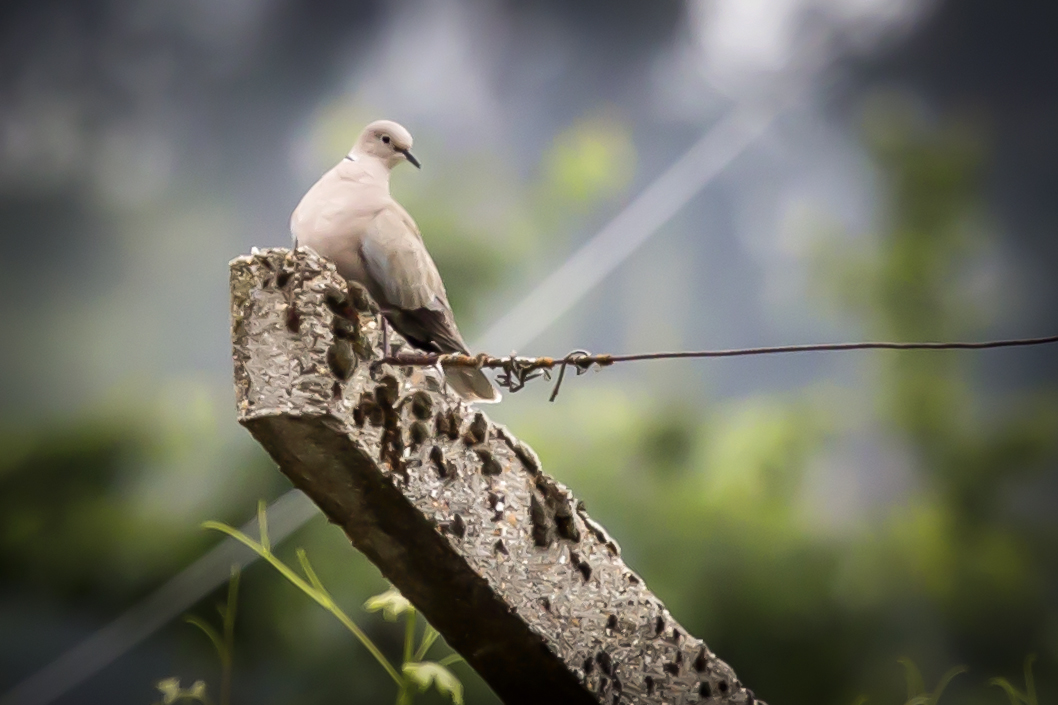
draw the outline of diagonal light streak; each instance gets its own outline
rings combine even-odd
[[[741,107],[732,110],[708,131],[680,158],[656,179],[607,225],[574,253],[567,261],[549,275],[521,301],[482,335],[475,349],[500,354],[523,347],[534,340],[621,264],[663,226],[752,143],[764,133],[776,116],[776,111]]]

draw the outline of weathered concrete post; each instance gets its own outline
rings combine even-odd
[[[562,485],[543,473],[536,454],[502,427],[446,392],[434,368],[371,367],[381,354],[377,320],[363,294],[348,289],[331,264],[310,252],[269,249],[231,262],[232,330],[235,383],[239,419],[274,458],[282,472],[320,508],[474,667],[506,703],[729,703],[752,705],[755,697],[701,641],[686,633],[636,574],[622,562],[618,546]]]

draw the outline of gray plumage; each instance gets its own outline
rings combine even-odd
[[[291,216],[291,231],[296,245],[309,247],[334,262],[340,275],[365,287],[381,308],[389,323],[412,344],[423,351],[445,353],[468,353],[468,349],[456,325],[443,282],[412,217],[390,196],[389,179],[391,169],[405,160],[419,166],[411,153],[412,139],[407,130],[395,122],[382,120],[367,126],[348,155],[310,188]],[[445,372],[448,385],[467,401],[494,402],[501,400],[499,392],[481,371],[471,368],[450,368]]]

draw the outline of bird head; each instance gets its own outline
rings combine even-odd
[[[413,142],[412,137],[406,128],[395,122],[387,120],[379,120],[369,124],[363,131],[359,137],[353,152],[376,157],[390,169],[403,161],[408,161],[416,167],[421,168],[419,161],[413,156],[410,150]]]

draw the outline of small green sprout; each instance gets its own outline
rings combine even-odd
[[[400,594],[394,587],[383,593],[372,597],[365,602],[364,607],[368,612],[375,612],[382,611],[385,619],[388,621],[396,621],[401,614],[414,610],[409,601]]]
[[[230,705],[234,640],[234,626],[240,577],[239,565],[232,564],[226,603],[217,605],[222,625],[220,633],[203,619],[193,615],[184,616],[184,621],[198,628],[208,637],[217,652],[221,665],[221,674],[220,705]]]
[[[382,611],[387,621],[396,621],[403,614],[405,618],[405,638],[401,671],[397,670],[360,627],[337,604],[321,582],[311,565],[304,549],[298,548],[296,554],[303,576],[284,563],[274,554],[269,540],[265,504],[262,500],[258,507],[258,523],[260,540],[256,541],[232,526],[214,521],[203,522],[203,528],[222,532],[244,544],[276,569],[281,575],[329,612],[359,640],[398,685],[397,705],[411,705],[415,692],[425,692],[431,685],[457,705],[462,705],[462,687],[459,680],[445,667],[460,660],[459,656],[454,654],[438,662],[422,661],[440,634],[427,623],[419,647],[415,648],[416,614],[415,607],[394,588],[367,600],[364,606],[369,612]],[[203,629],[216,645],[220,643],[219,635],[207,625],[191,622]],[[234,619],[234,606],[230,612]]]
[[[916,665],[908,658],[901,658],[897,661],[904,665],[908,691],[908,699],[904,705],[937,705],[941,696],[954,677],[968,670],[966,666],[957,666],[950,669],[942,676],[939,683],[932,693],[927,692],[920,672]]]
[[[403,672],[408,679],[417,686],[420,692],[425,692],[433,684],[441,694],[449,697],[455,705],[462,705],[462,686],[458,679],[446,668],[439,663],[431,662],[423,662],[419,663],[404,663]]]
[[[1036,658],[1035,654],[1030,654],[1025,658],[1024,668],[1025,692],[1021,692],[1005,678],[999,677],[991,678],[987,683],[1001,688],[1006,692],[1011,705],[1038,705],[1032,666]]]
[[[156,687],[162,694],[162,700],[155,705],[171,705],[183,701],[196,701],[205,705],[211,705],[206,692],[206,684],[200,680],[194,682],[189,689],[182,689],[179,677],[170,677],[156,683]]]

